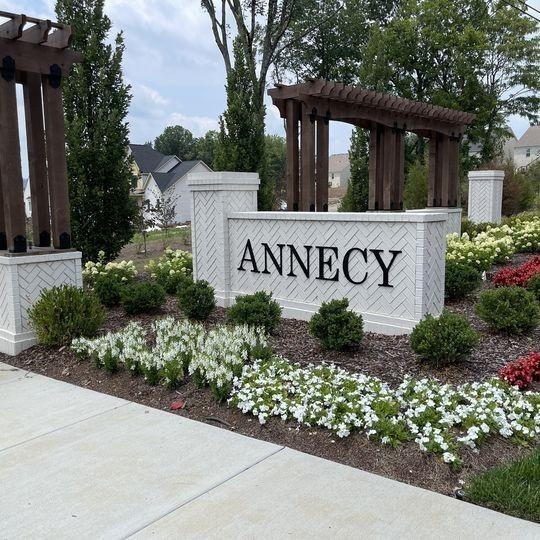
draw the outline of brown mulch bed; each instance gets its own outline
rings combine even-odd
[[[517,446],[501,438],[494,438],[482,445],[479,453],[464,450],[464,467],[457,473],[437,457],[420,452],[415,444],[409,443],[394,449],[369,441],[364,435],[356,434],[341,440],[326,429],[300,427],[295,423],[272,419],[262,427],[255,418],[216,402],[209,391],[197,389],[189,379],[175,392],[160,386],[148,386],[142,377],[133,377],[124,371],[111,375],[94,367],[92,362],[78,361],[67,347],[59,349],[36,346],[15,357],[0,355],[0,361],[57,379],[168,411],[173,401],[185,401],[185,408],[173,413],[295,449],[421,487],[449,495],[472,475],[528,454],[529,449]],[[540,328],[525,336],[509,337],[491,333],[486,326],[474,313],[474,298],[448,303],[447,308],[454,312],[465,314],[481,335],[480,343],[472,355],[459,364],[442,368],[434,368],[420,361],[410,348],[407,336],[386,336],[367,332],[360,349],[344,353],[322,350],[317,341],[308,334],[307,322],[285,319],[270,340],[275,352],[302,364],[332,362],[349,370],[369,373],[395,385],[408,373],[418,377],[435,377],[443,381],[457,384],[468,381],[480,381],[496,376],[500,367],[540,346]],[[121,329],[131,319],[148,325],[157,317],[168,315],[180,317],[175,298],[170,297],[160,313],[127,318],[119,308],[109,311],[104,331]],[[206,324],[212,326],[226,321],[226,310],[217,308]],[[518,255],[511,264],[520,264],[529,257]],[[483,288],[491,286],[486,281]]]

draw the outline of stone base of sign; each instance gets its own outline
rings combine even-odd
[[[427,207],[422,209],[408,210],[406,212],[421,213],[442,213],[446,214],[447,218],[446,223],[446,234],[456,233],[461,236],[461,230],[462,208],[452,207]]]
[[[468,208],[468,219],[475,223],[501,223],[504,171],[498,170],[484,170],[480,171],[470,171],[468,175],[469,181]]]
[[[428,313],[440,315],[444,301],[445,240],[447,215],[443,213],[421,212],[316,213],[312,212],[257,212],[256,196],[259,183],[256,173],[193,173],[187,178],[192,191],[193,216],[192,230],[195,279],[208,281],[214,288],[219,305],[229,307],[236,296],[261,291],[269,291],[283,308],[285,317],[308,319],[319,309],[322,303],[334,299],[348,298],[351,309],[363,315],[366,330],[392,335],[408,333]]]
[[[57,251],[41,248],[35,248],[24,254],[9,254],[5,252],[0,252],[0,352],[10,355],[15,355],[32,346],[36,343],[35,335],[29,325],[27,312],[38,298],[43,290],[64,284],[82,286],[81,253],[74,251]]]

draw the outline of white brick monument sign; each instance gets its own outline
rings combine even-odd
[[[249,173],[192,173],[188,181],[192,191],[193,217],[192,228],[195,279],[205,279],[215,288],[218,303],[223,306],[232,305],[235,296],[263,290],[271,293],[284,309],[284,316],[308,320],[319,308],[322,302],[345,297],[349,299],[351,308],[363,315],[366,329],[387,334],[407,334],[426,313],[441,314],[444,298],[444,275],[446,215],[437,213],[376,212],[360,213],[270,212],[257,212],[258,175]]]
[[[468,172],[469,183],[468,206],[468,218],[475,223],[501,223],[504,171],[500,170],[482,170]]]

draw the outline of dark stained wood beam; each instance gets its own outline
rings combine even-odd
[[[379,143],[378,138],[378,130],[377,125],[373,125],[370,130],[369,155],[369,163],[368,167],[369,183],[368,209],[373,211],[378,209],[377,181],[378,171],[378,147]]]
[[[29,177],[31,193],[33,233],[34,245],[48,248],[51,244],[51,231],[46,159],[45,136],[43,121],[43,113],[41,87],[41,75],[29,73],[26,78],[26,82],[23,87],[24,91],[24,99],[28,153]]]
[[[40,21],[33,26],[25,30],[23,30],[22,34],[18,40],[20,42],[24,42],[36,44],[40,44],[46,42],[49,33],[52,27],[52,24],[50,20],[44,20]]]
[[[49,34],[47,41],[42,45],[49,47],[64,49],[68,47],[72,39],[73,35],[71,26],[66,26],[63,28],[57,29],[51,34]]]
[[[7,250],[7,235],[5,217],[4,212],[3,189],[1,178],[1,166],[0,169],[0,250]]]
[[[301,183],[300,206],[300,211],[315,211],[316,207],[315,200],[315,122],[308,109],[305,104],[302,104],[301,121]]]
[[[15,82],[14,78],[10,80],[0,77],[0,169],[1,187],[3,194],[3,205],[7,248],[10,252],[18,253],[27,252],[26,224],[21,164]]]
[[[4,38],[0,38],[0,60],[6,56],[10,56],[16,60],[16,70],[19,72],[30,72],[44,74],[50,73],[51,65],[57,64],[61,68],[63,73],[67,73],[73,63],[78,62],[82,60],[82,55],[68,49],[60,49],[53,47],[45,47],[42,45],[15,40],[9,40]]]
[[[25,15],[21,14],[16,16],[12,19],[0,25],[0,38],[3,38],[12,40],[19,39],[23,33],[23,29],[27,19]]]
[[[286,168],[287,190],[287,211],[298,211],[300,199],[299,168],[299,104],[291,100],[287,102],[286,131]]]
[[[64,134],[64,118],[62,100],[62,87],[53,88],[49,82],[48,77],[44,76],[42,80],[46,141],[46,148],[48,168],[48,176],[52,231],[52,243],[54,248],[61,249],[69,249],[71,245],[70,212],[69,201],[67,171]]]
[[[329,155],[329,119],[317,119],[317,141],[316,164],[316,210],[319,212],[328,212]]]

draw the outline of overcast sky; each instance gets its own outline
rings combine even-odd
[[[225,106],[225,93],[224,88],[225,74],[222,59],[214,42],[207,14],[201,9],[200,0],[105,0],[106,11],[112,21],[114,32],[124,31],[126,49],[124,59],[124,78],[132,87],[133,98],[128,119],[133,143],[143,143],[156,138],[167,125],[180,124],[189,129],[197,136],[203,135],[208,129],[217,129],[217,120]],[[54,0],[0,0],[0,10],[23,13],[37,17],[54,19]],[[351,128],[347,125],[333,122],[330,129],[330,153],[348,151]],[[267,129],[269,133],[284,135],[283,124],[275,108],[268,102]],[[527,120],[520,118],[510,118],[510,124],[519,138],[528,126]],[[26,148],[22,129],[23,176],[27,176]],[[540,10],[540,0],[529,0],[529,4]],[[19,117],[21,128],[23,124],[23,110],[19,104]]]

